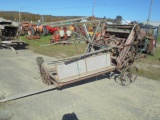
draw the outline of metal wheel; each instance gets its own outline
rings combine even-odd
[[[121,73],[121,83],[125,86],[126,86],[134,82],[136,79],[138,75],[138,71],[137,67],[133,66],[132,68],[132,66],[127,68]]]
[[[42,64],[40,67],[40,72],[42,80],[43,83],[47,85],[48,85],[48,86],[53,84],[51,80],[51,78],[47,69],[48,68],[45,68]]]
[[[37,57],[36,62],[37,60],[37,64],[39,67],[40,73],[42,80],[42,82],[46,84],[47,85],[52,85],[53,83],[51,80],[51,78],[49,74],[49,72],[46,67],[45,68],[43,64],[44,60],[42,57]]]

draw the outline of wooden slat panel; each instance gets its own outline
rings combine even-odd
[[[56,68],[57,70],[57,77],[59,82],[63,81],[67,82],[69,80],[66,78],[71,78],[76,76],[77,77],[81,77],[82,74],[88,74],[88,73],[93,71],[98,70],[105,68],[109,66],[111,66],[111,58],[110,54],[100,54],[102,55],[92,56],[88,58],[84,59],[83,59],[73,62],[69,64],[64,64],[64,63],[59,65],[58,64]]]

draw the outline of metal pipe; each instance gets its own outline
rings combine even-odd
[[[94,34],[91,41],[93,41],[95,37],[97,31],[100,25],[101,21],[99,21],[98,26],[97,25],[95,32],[94,30]]]
[[[63,59],[57,61],[63,61],[67,60],[76,59],[81,59],[87,56],[88,56],[102,52],[112,49],[112,47],[108,47],[106,48],[105,48],[91,52],[84,54],[79,55],[67,58],[68,59]],[[67,62],[68,61],[66,61],[66,62]]]
[[[42,24],[43,26],[48,25],[52,25],[64,22],[70,22],[75,21],[82,20],[82,18],[88,18],[90,17],[81,17],[81,18],[77,18],[65,20],[54,22],[46,24],[48,23],[44,24]]]
[[[84,22],[76,22],[69,24],[67,23],[59,22],[60,24],[51,25],[49,26],[55,27],[64,26],[68,26],[73,24],[76,25],[80,25],[87,24],[88,22],[88,24],[92,23],[96,23],[100,21],[101,20],[92,20],[94,21]],[[63,23],[63,25],[61,24]]]

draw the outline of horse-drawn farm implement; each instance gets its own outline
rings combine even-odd
[[[44,83],[48,85],[52,85],[53,84],[57,86],[57,87],[61,87],[65,85],[77,82],[82,80],[86,80],[86,78],[88,78],[103,74],[112,71],[117,70],[122,73],[121,74],[121,81],[123,85],[127,85],[131,83],[136,79],[138,70],[137,69],[133,64],[135,60],[136,59],[140,57],[140,53],[145,49],[145,36],[140,36],[142,35],[140,30],[139,29],[138,25],[109,25],[101,24],[99,20],[99,24],[96,29],[94,34],[92,38],[87,40],[88,44],[88,46],[85,54],[66,59],[58,62],[59,63],[54,65],[56,66],[50,70],[46,69],[44,65],[43,64],[43,58],[37,58],[37,63],[39,67],[41,76]],[[98,36],[94,36],[100,27],[101,29],[99,33]],[[134,74],[132,73],[134,70]]]
[[[85,41],[86,41],[88,45],[85,54],[79,55],[61,60],[54,61],[54,65],[51,69],[47,69],[43,63],[44,59],[42,57],[38,57],[36,61],[39,67],[40,75],[43,82],[47,85],[51,85],[46,89],[45,89],[15,96],[1,100],[0,102],[2,102],[19,98],[35,94],[36,93],[40,93],[47,90],[55,88],[61,88],[64,86],[74,83],[86,80],[93,77],[102,75],[106,73],[117,71],[120,73],[120,80],[123,85],[128,85],[134,82],[137,78],[138,70],[134,64],[135,60],[143,57],[143,53],[145,53],[147,49],[149,43],[149,39],[147,39],[146,34],[139,26],[138,24],[124,25],[108,25],[103,21],[99,21],[83,22],[78,22],[73,25],[81,25],[84,27],[89,25],[94,26],[96,25],[92,37],[86,31],[86,36],[82,36],[81,33],[73,30],[72,32],[77,35]],[[67,28],[72,24],[61,24],[61,26],[65,26]],[[58,25],[52,25],[55,26],[60,26]]]

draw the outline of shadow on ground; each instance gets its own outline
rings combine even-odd
[[[72,113],[68,113],[63,115],[62,120],[78,120],[77,116],[74,112]]]
[[[82,85],[87,83],[103,80],[107,80],[104,78],[108,78],[108,80],[114,79],[115,82],[121,85],[122,85],[121,81],[120,80],[120,74],[121,76],[120,72],[116,71],[112,71],[114,72],[109,72],[105,74],[100,75],[95,77],[89,78],[85,80],[74,83],[64,86],[58,89],[61,90],[66,89],[72,87]]]

